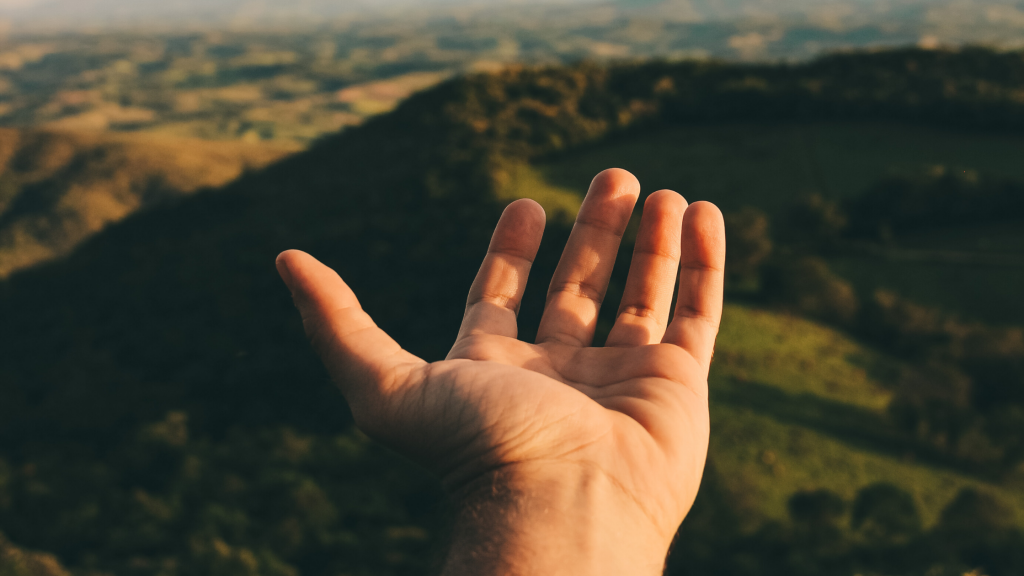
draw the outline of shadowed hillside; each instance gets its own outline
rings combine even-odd
[[[17,270],[66,253],[87,236],[139,209],[205,188],[223,186],[244,172],[261,168],[291,151],[287,146],[264,146],[230,142],[211,142],[160,137],[89,133],[45,132],[2,129],[0,133],[0,278]]]
[[[442,358],[458,329],[466,293],[511,184],[527,164],[573,149],[658,128],[741,121],[759,123],[849,120],[899,121],[972,130],[1020,130],[1024,125],[1024,59],[1018,53],[907,51],[830,57],[804,66],[734,66],[693,63],[513,70],[452,80],[406,101],[399,108],[222,188],[136,214],[87,240],[67,258],[15,274],[0,285],[0,397],[0,526],[17,545],[53,552],[71,569],[126,574],[419,574],[426,570],[428,545],[441,539],[438,487],[421,473],[351,430],[344,403],[310,353],[284,288],[274,274],[273,259],[284,248],[306,249],[342,273],[376,321],[408,349],[429,359]],[[670,571],[681,574],[959,574],[981,565],[993,576],[1015,574],[1021,569],[1021,480],[1010,470],[977,467],[914,436],[893,423],[887,408],[918,359],[885,355],[834,330],[779,315],[730,306],[712,381],[714,438],[706,488],[682,530]],[[568,232],[564,219],[553,213],[522,308],[520,337],[532,339],[546,286]],[[608,294],[610,304],[621,294],[635,231],[627,233]],[[604,309],[598,330],[608,330],[614,305]],[[898,501],[896,519],[880,513]]]

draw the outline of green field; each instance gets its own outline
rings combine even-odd
[[[962,487],[974,486],[996,494],[1024,520],[1024,492],[994,485],[959,471],[915,460],[911,453],[903,453],[881,435],[872,434],[882,427],[882,413],[890,397],[886,380],[898,363],[834,331],[809,321],[735,305],[726,306],[711,379],[712,436],[710,457],[739,507],[755,517],[785,519],[787,499],[798,490],[827,488],[851,501],[859,488],[877,482],[895,483],[914,495],[926,524],[934,523],[942,509]]]

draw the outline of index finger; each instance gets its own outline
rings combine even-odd
[[[550,283],[546,304],[537,332],[537,343],[554,342],[580,347],[590,346],[593,338],[599,311],[607,289],[620,243],[640,192],[639,182],[631,173],[620,169],[609,169],[598,174],[592,182]]]
[[[457,340],[479,333],[499,335],[514,338],[518,337],[517,316],[530,270],[539,248],[546,220],[543,208],[533,200],[520,199],[506,207],[496,227],[482,265],[470,289],[465,315]]]

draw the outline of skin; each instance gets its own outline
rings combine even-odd
[[[673,536],[695,499],[705,462],[709,432],[707,376],[721,315],[725,242],[721,211],[705,201],[690,205],[676,192],[661,190],[647,197],[624,295],[605,347],[590,346],[620,240],[641,190],[635,176],[615,168],[600,173],[592,183],[551,282],[536,344],[518,340],[516,315],[546,221],[542,207],[530,200],[515,201],[504,210],[470,293],[460,334],[445,361],[428,363],[407,352],[374,324],[340,276],[305,253],[287,250],[277,258],[278,269],[292,293],[310,341],[351,406],[357,425],[373,438],[423,464],[441,478],[457,505],[455,528],[442,573],[449,575],[661,574]],[[672,299],[678,275],[678,302],[673,312]]]

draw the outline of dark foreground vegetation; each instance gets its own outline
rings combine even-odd
[[[1014,133],[1024,130],[1024,54],[977,51],[904,51],[833,56],[800,66],[745,66],[691,63],[515,69],[449,81],[364,124],[218,190],[133,216],[92,238],[67,258],[16,274],[0,285],[0,529],[19,547],[53,553],[74,573],[160,575],[422,574],[429,566],[428,548],[443,539],[440,490],[428,477],[353,432],[344,404],[309,351],[287,296],[273,271],[273,258],[286,247],[314,253],[345,276],[376,321],[408,349],[429,359],[441,358],[458,330],[465,294],[501,208],[500,193],[517,167],[588,145],[664,127],[736,122],[882,121]],[[952,496],[924,510],[912,482],[869,482],[841,495],[821,482],[792,487],[782,518],[762,512],[718,464],[731,454],[713,451],[700,499],[681,530],[668,567],[671,574],[742,575],[806,574],[957,575],[976,568],[994,576],[1024,572],[1020,465],[1024,455],[1024,349],[1019,329],[964,320],[886,292],[862,293],[829,268],[836,255],[883,248],[896,236],[932,226],[1023,218],[1018,184],[929,173],[916,179],[889,180],[854,200],[810,198],[779,216],[747,210],[729,215],[732,298],[814,317],[888,353],[879,380],[890,385],[891,400],[878,415],[822,397],[790,396],[738,377],[711,397],[785,421],[788,398],[815,405],[800,424],[870,452],[907,455],[943,478],[965,478]],[[553,215],[533,274],[549,277],[568,231],[564,218]],[[521,337],[529,339],[538,319],[546,285],[535,281],[523,301]],[[608,299],[620,293],[633,240],[626,238]],[[0,557],[0,572],[32,574],[22,551],[20,564]],[[780,479],[784,473],[773,451],[756,457]],[[724,375],[741,361],[723,354],[714,370]],[[724,416],[744,411],[712,413],[719,431],[732,425]],[[791,444],[806,442],[792,427]]]

